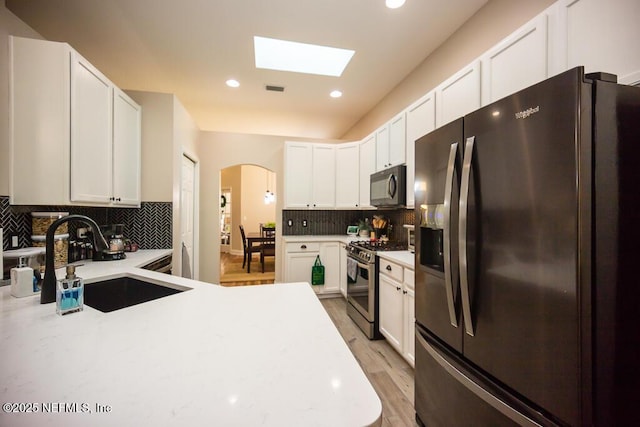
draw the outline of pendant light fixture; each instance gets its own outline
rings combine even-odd
[[[269,170],[265,169],[266,177],[266,191],[264,197],[264,203],[266,204],[270,204],[274,202],[275,200],[275,196],[273,192],[269,190],[270,184],[270,176]]]

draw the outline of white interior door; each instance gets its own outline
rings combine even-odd
[[[183,155],[182,162],[182,174],[181,197],[180,215],[181,219],[182,260],[182,277],[193,278],[194,266],[194,245],[195,187],[195,175],[196,171],[195,164],[189,157]]]

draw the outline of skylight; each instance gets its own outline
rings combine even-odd
[[[257,68],[331,76],[340,76],[356,51],[350,50],[302,43],[255,36],[254,37],[255,63]]]

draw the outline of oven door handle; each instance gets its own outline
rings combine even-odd
[[[361,268],[369,270],[373,264],[367,265],[368,264],[363,264],[358,261],[354,258],[352,257],[348,257],[351,259],[356,262],[357,266],[360,268]]]

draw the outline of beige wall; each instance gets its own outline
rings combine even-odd
[[[220,178],[221,170],[235,165],[250,164],[264,167],[276,173],[277,180],[276,191],[276,227],[280,230],[283,186],[282,179],[283,175],[284,137],[222,133],[218,132],[201,132],[198,149],[201,161],[200,222],[201,249],[200,280],[219,284],[220,270],[220,249],[219,234],[220,212],[219,208],[220,192]],[[276,278],[279,277],[281,257],[276,257]],[[233,231],[235,234],[236,223]]]
[[[173,195],[173,181],[172,166],[174,117],[173,119],[174,95],[168,94],[126,90],[129,96],[142,106],[142,151],[141,192],[143,201],[164,202],[171,202]]]
[[[150,202],[173,202],[172,234],[174,265],[175,274],[181,275],[181,223],[180,196],[183,152],[198,164],[199,159],[197,144],[199,130],[186,110],[174,94],[153,93],[130,90],[126,92],[142,106],[142,200]],[[199,241],[197,236],[194,248],[194,278],[199,278]],[[194,235],[198,236],[199,227],[195,223]],[[196,190],[199,184],[196,177]],[[200,170],[197,165],[196,173]]]
[[[406,108],[413,102],[436,87],[449,77],[476,59],[507,36],[555,2],[555,0],[528,0],[524,1],[504,0],[491,0],[473,16],[440,47],[428,57],[376,106],[344,135],[342,139],[357,140],[362,139]]]
[[[4,2],[0,6],[0,195],[5,196],[9,196],[10,150],[9,119],[9,49],[8,35],[13,35],[40,39],[44,38],[19,19],[5,7]]]
[[[242,177],[242,165],[232,166],[221,170],[221,189],[230,189],[231,193],[231,251],[236,254],[242,253],[243,249],[242,241],[238,225],[242,223],[241,209]]]

